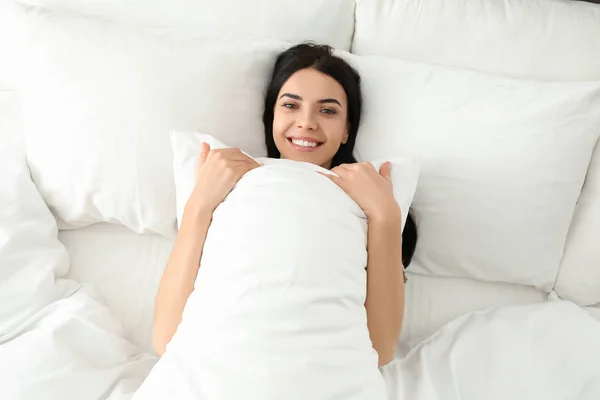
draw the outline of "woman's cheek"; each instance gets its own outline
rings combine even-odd
[[[287,129],[286,129],[289,124],[285,119],[286,118],[278,117],[276,116],[273,123],[273,133],[275,137],[275,138],[282,137],[284,136]]]
[[[327,121],[327,131],[326,129],[327,134],[327,138],[329,142],[335,143],[336,146],[342,143],[343,137],[345,133],[345,125],[336,120]]]

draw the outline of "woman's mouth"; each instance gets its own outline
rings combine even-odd
[[[311,138],[297,137],[289,137],[287,138],[290,143],[296,150],[303,151],[314,151],[320,146],[324,143]]]

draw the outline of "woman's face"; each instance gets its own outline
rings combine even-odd
[[[343,88],[336,80],[314,69],[302,69],[291,76],[282,87],[278,95],[274,110],[273,131],[274,142],[283,159],[308,162],[319,165],[329,170],[333,158],[340,146],[348,140],[347,107],[347,97]]]

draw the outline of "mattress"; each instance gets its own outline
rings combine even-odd
[[[109,306],[122,320],[126,328],[130,332],[132,341],[143,349],[152,352],[152,331],[154,300],[163,270],[169,257],[173,240],[157,235],[141,235],[121,226],[102,223],[81,229],[60,231],[59,237],[69,252],[71,259],[71,266],[68,277],[93,285]],[[547,294],[532,287],[511,284],[483,282],[467,279],[430,277],[411,274],[409,268],[405,307],[405,318],[397,356],[402,356],[447,323],[468,312],[504,305],[517,305],[544,302]]]

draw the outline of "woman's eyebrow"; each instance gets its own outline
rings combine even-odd
[[[327,99],[322,99],[317,102],[321,104],[328,103],[334,103],[341,107],[341,105],[339,101],[333,98],[325,98]]]
[[[280,96],[280,99],[284,97],[288,97],[296,100],[301,101],[303,100],[301,96],[294,94],[289,93],[285,93]]]

